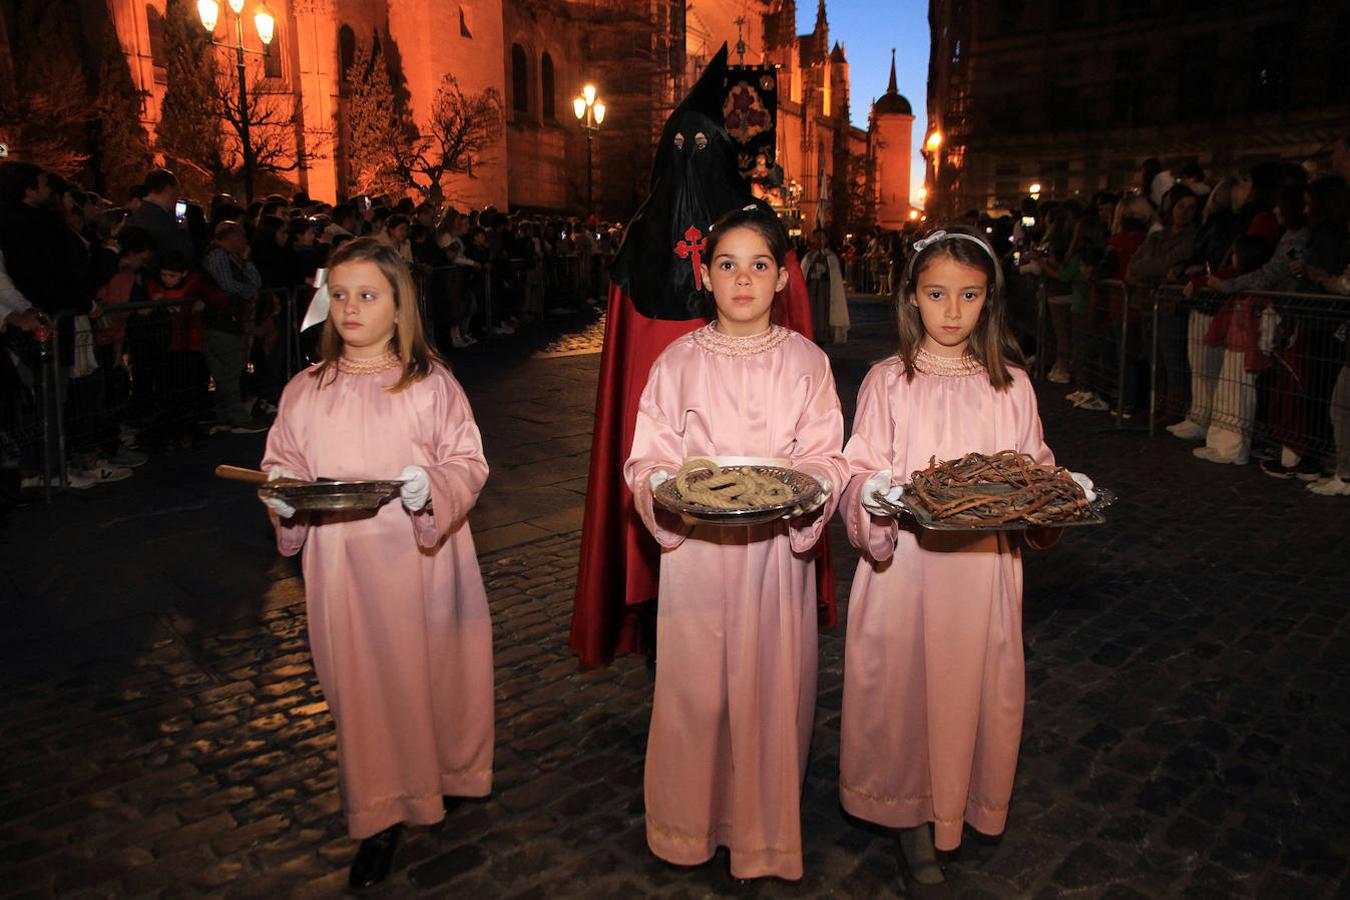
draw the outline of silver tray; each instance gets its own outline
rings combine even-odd
[[[376,509],[399,495],[403,482],[398,480],[367,480],[333,481],[324,480],[313,482],[283,480],[270,483],[258,489],[258,495],[263,498],[277,498],[299,511],[331,511]]]
[[[653,500],[665,509],[678,514],[689,523],[731,527],[742,527],[767,523],[780,518],[794,507],[807,506],[819,499],[823,493],[820,483],[810,475],[793,469],[763,465],[722,466],[723,470],[748,471],[769,476],[783,482],[792,490],[793,496],[788,500],[752,508],[732,510],[719,509],[688,501],[681,497],[674,477],[662,483],[653,493]]]
[[[945,523],[934,520],[927,510],[914,498],[910,488],[907,484],[898,503],[890,501],[883,492],[874,492],[872,500],[893,516],[908,515],[915,519],[922,528],[937,531],[972,532],[1023,531],[1033,528],[1089,526],[1105,524],[1106,520],[1101,512],[1116,502],[1118,496],[1110,489],[1094,487],[1098,499],[1091,502],[1089,515],[1047,524],[1033,524],[1025,522],[1013,522],[998,524]],[[983,485],[981,490],[997,486]]]

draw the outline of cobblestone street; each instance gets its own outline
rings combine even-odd
[[[1007,835],[995,841],[969,832],[948,873],[960,898],[1344,897],[1350,855],[1350,501],[1312,496],[1297,482],[1195,460],[1181,440],[1113,429],[1105,414],[1071,410],[1059,390],[1042,390],[1042,419],[1059,460],[1120,494],[1105,527],[1070,530],[1054,551],[1026,554],[1025,608],[1028,696],[1022,752]],[[277,557],[262,509],[249,490],[208,477],[216,463],[257,464],[263,437],[223,436],[192,450],[156,458],[132,479],[13,512],[4,527],[0,590],[6,625],[0,644],[0,897],[329,897],[343,894],[352,852],[338,805],[333,727],[310,665],[298,564]],[[497,716],[494,795],[458,808],[439,828],[409,830],[389,882],[372,896],[520,897],[895,896],[900,888],[894,845],[881,830],[843,815],[836,799],[844,626],[823,634],[816,729],[803,803],[806,877],[800,882],[732,882],[724,856],[687,870],[659,862],[645,849],[641,781],[652,678],[644,659],[629,657],[598,671],[579,671],[567,644],[598,357],[592,340],[555,334],[461,351],[452,362],[474,405],[494,472],[472,520],[494,618]],[[831,353],[847,414],[869,364],[889,353],[889,308],[857,301],[851,342]],[[839,590],[845,598],[857,556],[835,528]]]

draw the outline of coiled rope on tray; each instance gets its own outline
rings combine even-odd
[[[995,525],[1023,521],[1036,525],[1049,525],[1084,516],[1090,512],[1090,504],[1083,489],[1063,467],[1035,464],[1030,456],[1009,449],[992,455],[970,453],[958,460],[939,462],[931,456],[928,468],[911,473],[910,491],[936,521],[958,524]],[[999,490],[981,490],[988,485],[1008,486]]]
[[[794,495],[790,487],[777,479],[742,467],[721,467],[704,457],[686,461],[676,474],[676,486],[682,499],[688,502],[720,510],[746,510],[791,500]],[[710,476],[693,479],[693,474],[708,471]]]

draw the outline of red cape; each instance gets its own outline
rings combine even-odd
[[[656,597],[658,584],[659,548],[634,511],[632,495],[622,477],[622,467],[630,455],[639,400],[654,361],[674,340],[706,324],[703,319],[665,320],[647,318],[635,310],[630,299],[618,285],[611,285],[596,408],[571,636],[571,645],[585,668],[606,664],[618,653],[640,652],[643,648],[634,605]],[[795,254],[788,254],[789,284],[777,299],[775,310],[782,323],[809,338],[812,334],[809,295]],[[822,627],[832,627],[837,619],[827,529],[817,546],[817,593]]]

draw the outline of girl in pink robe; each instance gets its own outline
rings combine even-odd
[[[365,840],[358,862],[371,846],[391,859],[400,823],[434,824],[445,816],[445,797],[482,797],[491,791],[493,745],[493,670],[489,610],[466,517],[489,473],[477,427],[462,388],[422,340],[411,278],[394,251],[367,240],[349,242],[336,253],[327,277],[333,308],[324,327],[323,362],[296,376],[285,389],[262,464],[271,473],[308,479],[406,479],[401,498],[370,511],[299,513],[271,502],[280,552],[289,556],[302,550],[310,645],[318,678],[336,724],[341,791],[351,837]],[[368,295],[393,292],[395,331],[382,337],[370,305],[390,299]],[[368,883],[370,872],[353,865],[353,883]]]
[[[652,489],[690,458],[754,457],[810,473],[827,486],[842,484],[847,474],[842,455],[842,417],[827,357],[809,339],[770,323],[771,298],[787,278],[782,264],[787,238],[773,214],[755,206],[730,213],[714,227],[702,279],[712,287],[718,308],[716,322],[676,341],[655,361],[640,402],[632,453],[623,471],[641,518],[662,547],[658,600],[656,684],[646,759],[645,796],[648,843],[655,854],[672,863],[697,866],[711,858],[719,845],[729,847],[731,872],[737,879],[771,875],[794,880],[803,875],[799,799],[806,768],[816,695],[817,621],[813,548],[835,506],[831,498],[819,509],[761,526],[732,528],[687,524],[653,503]]]
[[[1008,532],[972,533],[925,531],[912,520],[889,518],[869,500],[875,490],[891,491],[931,461],[1011,449],[1030,455],[1038,463],[1054,462],[1044,442],[1033,388],[1024,371],[1008,364],[1018,353],[1004,326],[1002,284],[991,249],[973,233],[936,232],[932,243],[918,242],[901,297],[901,352],[875,365],[861,386],[853,433],[845,450],[852,476],[840,504],[850,542],[862,551],[849,602],[842,719],[840,792],[843,808],[859,818],[901,830],[901,849],[912,878],[932,886],[942,881],[928,824],[933,822],[937,849],[950,850],[960,843],[963,821],[988,835],[1004,830],[1021,735],[1024,695],[1020,552],[1016,536]],[[1028,533],[1033,546],[1052,544],[1056,532]]]

